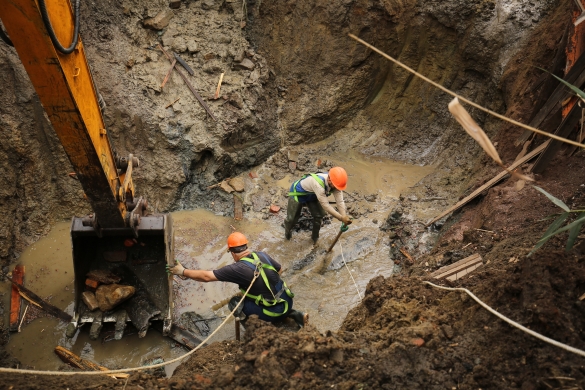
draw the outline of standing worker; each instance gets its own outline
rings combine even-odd
[[[301,328],[308,323],[308,315],[293,309],[293,294],[280,277],[282,270],[281,265],[264,252],[253,252],[248,249],[248,240],[242,233],[234,232],[227,237],[228,251],[234,259],[234,263],[212,271],[185,269],[177,259],[174,267],[167,265],[167,272],[202,282],[222,281],[238,284],[243,295],[253,281],[255,272],[260,272],[246,297],[236,313],[236,317],[242,319],[255,313],[262,320],[270,322],[277,322],[287,317],[292,317]],[[232,311],[240,300],[242,296],[235,296],[230,301],[228,306]]]
[[[318,241],[320,228],[326,211],[334,217],[341,221],[345,226],[351,224],[351,219],[346,214],[346,210],[342,191],[346,189],[348,177],[346,171],[340,167],[334,167],[327,173],[321,173],[305,175],[291,185],[289,194],[286,219],[284,223],[285,227],[285,239],[290,240],[292,236],[292,229],[298,221],[303,205],[307,206],[313,218],[313,226],[311,238],[315,244]],[[339,213],[329,203],[327,198],[331,192],[334,196]]]

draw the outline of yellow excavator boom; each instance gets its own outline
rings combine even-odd
[[[71,162],[86,195],[101,226],[107,228],[122,228],[128,225],[126,202],[127,198],[126,193],[120,194],[120,190],[124,181],[124,174],[119,174],[115,156],[110,143],[98,101],[98,94],[94,86],[90,68],[86,59],[83,43],[80,38],[72,53],[64,55],[54,47],[44,23],[37,2],[33,0],[4,0],[0,9],[0,18],[27,72],[43,106]],[[56,36],[60,42],[71,42],[74,34],[74,16],[69,1],[49,1],[46,6]],[[128,185],[129,191],[133,196],[133,187],[130,179]]]
[[[166,273],[164,264],[172,264],[174,246],[171,217],[167,214],[146,215],[147,203],[143,198],[135,198],[131,171],[138,166],[138,159],[131,154],[123,158],[118,157],[113,150],[102,115],[100,101],[85,54],[83,43],[79,37],[79,0],[75,0],[75,13],[68,0],[2,0],[0,7],[0,18],[10,38],[0,34],[0,38],[14,46],[56,133],[73,167],[95,214],[84,218],[72,218],[71,233],[75,279],[75,306],[73,318],[67,333],[70,338],[83,323],[92,323],[90,337],[97,338],[103,322],[116,322],[116,338],[122,337],[126,322],[130,321],[138,330],[141,337],[145,335],[152,321],[163,321],[163,335],[170,331],[173,316],[172,279]],[[89,275],[102,275],[114,274],[120,283],[135,286],[136,294],[115,309],[90,310],[86,295],[98,288],[96,283],[85,283]],[[67,49],[61,42],[72,42]]]

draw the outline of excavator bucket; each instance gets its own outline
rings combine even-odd
[[[67,336],[72,337],[77,329],[87,323],[91,323],[90,337],[96,340],[104,323],[115,322],[115,339],[121,339],[127,323],[131,323],[138,331],[139,337],[144,337],[152,322],[157,321],[162,322],[163,335],[167,335],[170,330],[173,319],[173,301],[172,278],[166,272],[165,264],[171,264],[174,257],[174,249],[172,219],[170,214],[142,216],[136,229],[97,229],[84,225],[85,219],[74,217],[72,221],[71,234],[75,280],[75,305],[73,319],[67,331]],[[95,293],[102,283],[106,285],[114,283],[125,286],[134,286],[135,294],[113,307],[105,309],[101,303],[99,308],[92,311],[82,294],[89,292]]]

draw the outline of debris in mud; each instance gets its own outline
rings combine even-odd
[[[392,211],[388,216],[385,222],[380,226],[380,230],[386,232],[390,230],[392,230],[399,226],[402,220],[402,217],[403,213],[402,209],[399,209]]]
[[[302,230],[305,231],[311,231],[313,226],[313,219],[307,207],[303,206],[301,210],[301,215],[297,223],[293,228],[294,231],[298,232]],[[326,225],[331,224],[332,217],[328,213],[323,217],[322,226]]]
[[[87,278],[95,280],[103,284],[109,284],[118,283],[121,279],[120,277],[113,273],[107,270],[100,269],[98,270],[93,270],[89,272],[86,276]]]
[[[311,251],[302,259],[293,261],[293,262],[292,266],[293,270],[300,270],[313,263],[316,257],[316,253],[315,251]]]

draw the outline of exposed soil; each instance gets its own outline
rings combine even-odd
[[[174,99],[156,90],[157,80],[147,74],[163,74],[168,65],[145,48],[158,40],[156,33],[142,31],[139,21],[154,12],[137,1],[119,6],[90,6],[105,30],[86,31],[87,41],[94,44],[97,79],[117,108],[107,114],[119,149],[138,148],[151,164],[137,184],[165,210],[210,204],[210,195],[202,192],[205,186],[264,161],[277,179],[287,172],[284,146],[320,140],[335,133],[337,138],[325,152],[344,153],[354,149],[399,160],[437,166],[437,171],[400,196],[384,225],[390,247],[382,249],[401,265],[393,277],[373,277],[361,304],[350,311],[339,331],[322,334],[310,325],[295,334],[250,319],[244,340],[216,343],[197,352],[168,379],[141,373],[124,380],[93,377],[54,377],[2,374],[1,388],[197,389],[202,388],[400,388],[475,389],[479,388],[580,389],[585,388],[584,358],[539,341],[497,319],[465,294],[434,289],[422,283],[432,271],[477,252],[485,263],[471,275],[448,285],[467,288],[500,313],[541,334],[580,349],[585,349],[585,303],[579,299],[585,292],[585,241],[580,237],[572,251],[564,252],[567,234],[552,239],[530,258],[526,256],[551,222],[542,220],[559,209],[531,186],[521,186],[514,177],[499,184],[437,226],[431,243],[419,244],[426,232],[417,219],[422,209],[441,211],[491,178],[498,170],[460,130],[445,110],[449,98],[344,40],[346,32],[359,32],[361,36],[460,93],[523,122],[528,122],[556,85],[532,64],[563,74],[565,42],[570,26],[569,1],[518,2],[464,1],[440,2],[388,1],[328,2],[326,7],[314,2],[248,3],[247,40],[241,30],[241,3],[204,0],[181,5],[190,11],[176,14],[176,23],[160,34],[164,44],[188,55],[200,78],[209,75],[205,89],[210,91],[224,65],[230,69],[242,53],[259,65],[260,73],[234,71],[223,102],[210,103],[225,120],[215,125],[203,114],[184,109],[183,103],[163,111],[160,107]],[[53,156],[36,191],[48,188],[58,194],[44,203],[40,192],[27,197],[23,192],[32,178],[32,166],[44,156],[26,152],[40,148],[19,137],[35,129],[44,132],[42,112],[36,120],[14,113],[32,107],[40,108],[15,55],[0,47],[0,65],[12,78],[11,85],[28,97],[5,91],[0,101],[10,101],[10,110],[1,111],[1,125],[19,136],[1,145],[6,169],[15,177],[14,161],[22,163],[23,174],[14,190],[0,194],[2,209],[23,217],[0,225],[0,255],[8,264],[31,239],[26,232],[31,223],[37,236],[46,230],[56,218],[87,207],[73,195],[81,190],[60,176],[67,163],[56,140],[47,135]],[[585,206],[585,164],[582,151],[571,156],[565,147],[542,175],[536,175],[537,184],[576,209]],[[471,111],[494,140],[505,163],[512,162],[521,149],[512,145],[521,131]],[[175,40],[200,22],[194,34],[203,38],[195,52]],[[114,55],[127,52],[134,62],[111,65],[100,49]],[[413,265],[392,247],[400,241],[416,259]],[[309,147],[301,164],[308,166],[318,145]],[[14,368],[18,363],[3,353],[0,365]],[[218,211],[225,212],[229,197],[214,200]],[[143,90],[132,81],[135,77],[153,85]],[[126,105],[123,87],[136,92]],[[114,77],[117,67],[135,76]],[[141,103],[150,107],[146,115],[138,114]],[[242,152],[230,150],[234,143],[242,146]],[[123,47],[112,49],[114,36]],[[229,29],[229,40],[217,38]],[[28,200],[28,207],[17,200],[20,195]],[[121,79],[121,85],[113,87],[111,79]],[[29,212],[40,214],[30,222]],[[355,209],[365,219],[369,213]]]

